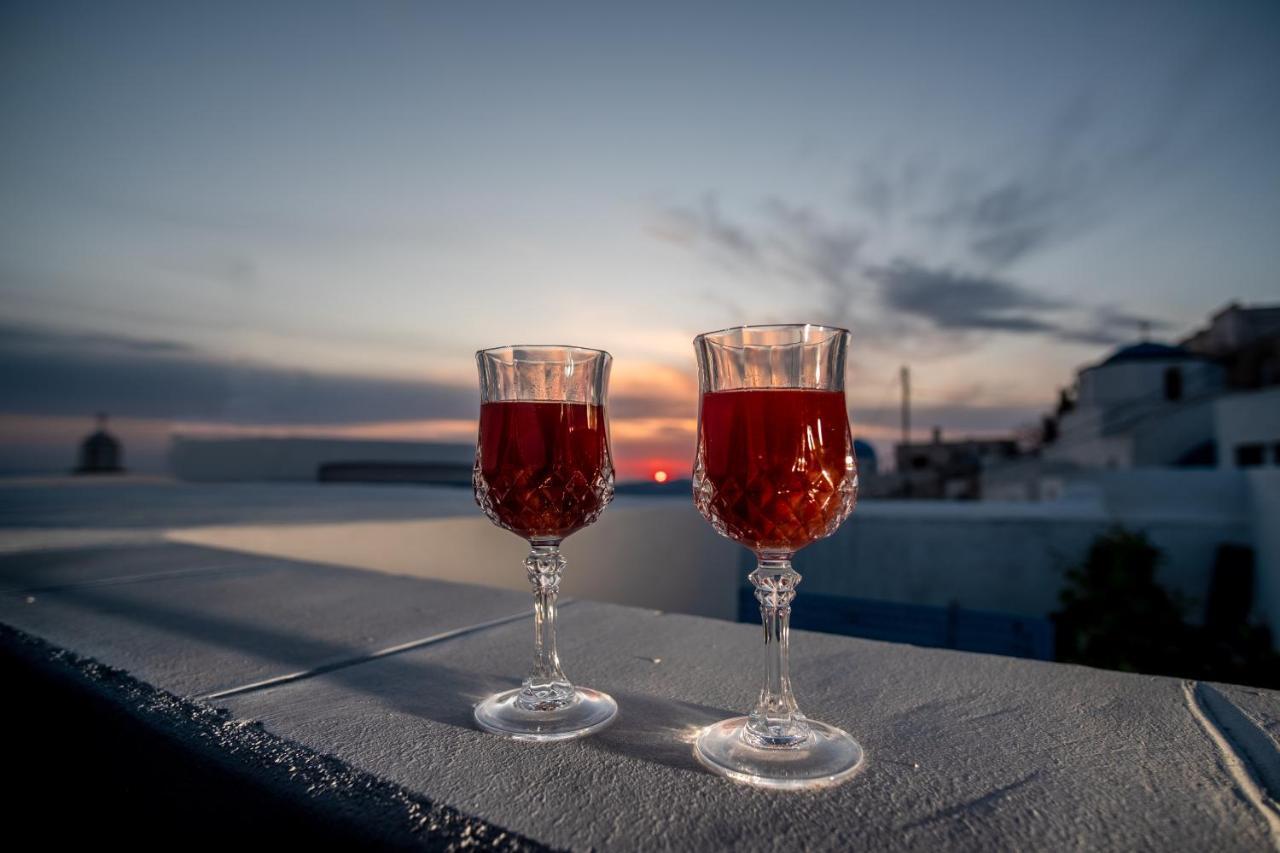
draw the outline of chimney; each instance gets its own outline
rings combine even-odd
[[[932,432],[933,442],[936,446],[942,443],[942,428],[939,426],[934,426]]]

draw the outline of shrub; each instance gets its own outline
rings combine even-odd
[[[1061,608],[1054,616],[1057,660],[1110,669],[1280,688],[1280,656],[1272,651],[1269,630],[1243,622],[1231,629],[1208,629],[1187,623],[1188,602],[1160,585],[1156,575],[1162,556],[1143,534],[1117,527],[1094,539],[1083,565],[1066,572],[1067,583],[1060,595]]]

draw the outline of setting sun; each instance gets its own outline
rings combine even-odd
[[[662,470],[657,470],[659,471],[654,472],[653,477],[654,481],[658,483],[664,483],[668,480],[668,475],[666,471]]]

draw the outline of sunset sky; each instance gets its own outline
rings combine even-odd
[[[855,432],[887,449],[896,432],[898,367],[912,365],[919,432],[993,433],[1032,422],[1079,367],[1150,327],[1152,337],[1178,339],[1227,301],[1277,302],[1280,285],[1280,4],[1264,2],[700,4],[410,3],[4,3],[0,27],[0,471],[65,468],[94,411],[108,410],[136,468],[159,470],[172,431],[475,439],[475,349],[506,343],[567,343],[609,349],[616,358],[611,400],[612,435],[622,476],[688,471],[697,401],[691,338],[698,332],[746,322],[814,321],[848,326],[855,333],[848,392]]]

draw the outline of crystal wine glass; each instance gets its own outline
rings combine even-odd
[[[485,730],[523,740],[550,741],[584,736],[607,725],[617,714],[616,702],[606,693],[574,686],[563,673],[556,648],[556,598],[565,561],[558,548],[565,537],[595,521],[614,496],[614,473],[608,438],[605,407],[611,359],[607,352],[570,346],[505,346],[477,352],[481,392],[479,435],[473,478],[476,501],[493,523],[529,541],[530,552],[524,563],[534,593],[535,641],[533,668],[521,687],[488,697],[475,707],[475,720]]]
[[[814,325],[742,326],[701,335],[694,340],[700,375],[700,412],[693,489],[696,506],[717,532],[752,549],[759,564],[749,576],[760,604],[765,637],[765,684],[750,715],[732,718],[702,729],[696,740],[696,755],[707,768],[736,780],[764,787],[797,789],[835,784],[850,777],[863,762],[863,749],[847,732],[804,718],[793,695],[788,670],[789,615],[800,575],[793,569],[791,559],[799,549],[834,532],[855,508],[858,480],[844,393],[844,373],[849,333],[843,329]]]

